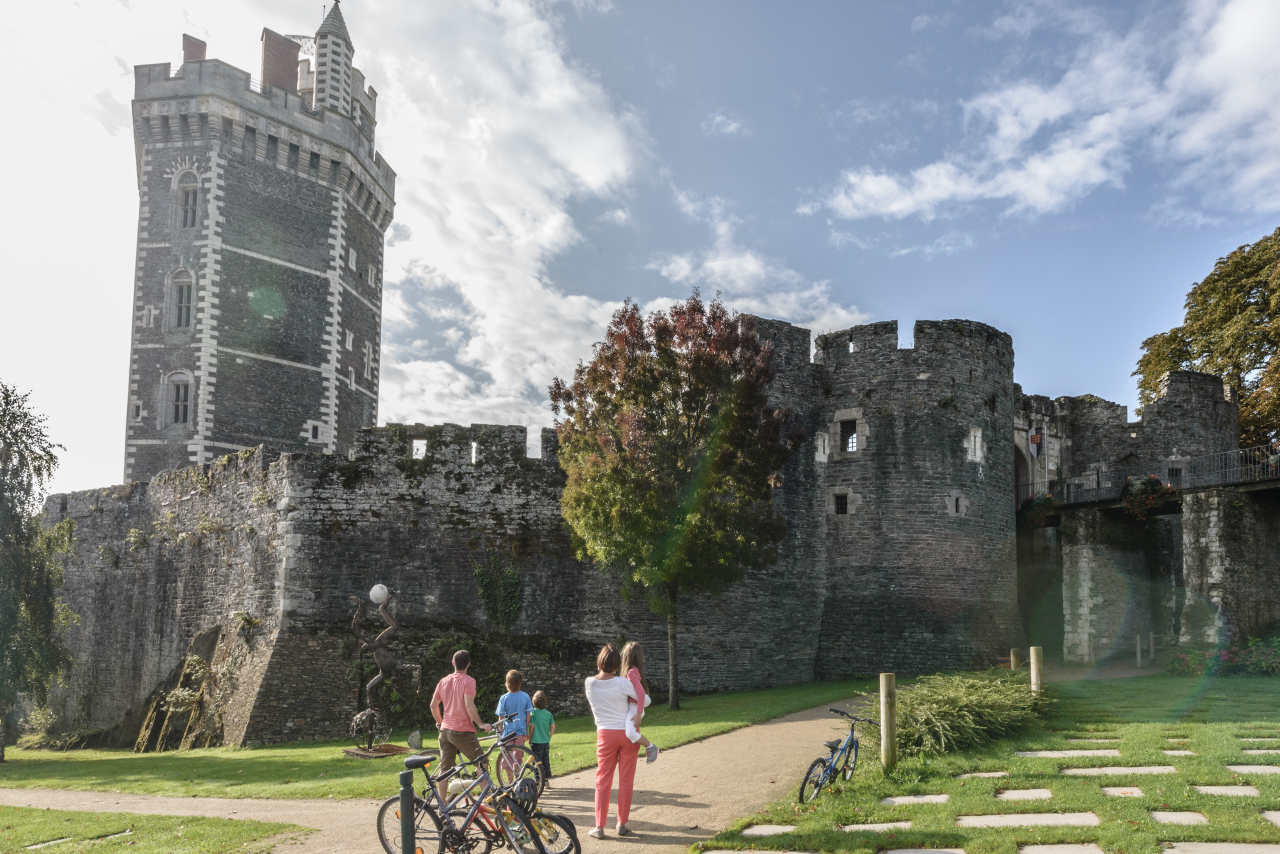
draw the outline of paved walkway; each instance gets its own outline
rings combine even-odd
[[[608,839],[600,841],[585,836],[594,823],[594,768],[553,779],[542,800],[544,810],[568,815],[578,827],[585,854],[624,850],[629,854],[682,849],[699,840],[709,838],[737,818],[757,810],[792,790],[811,761],[823,752],[821,742],[848,731],[827,710],[832,703],[663,752],[654,765],[638,764],[630,826],[637,834],[619,839],[612,830],[617,816],[612,813]],[[201,816],[293,823],[318,830],[295,843],[278,846],[277,854],[382,854],[374,826],[380,801],[182,798],[44,789],[0,789],[0,804],[88,811]],[[878,756],[878,745],[869,745],[868,760]]]

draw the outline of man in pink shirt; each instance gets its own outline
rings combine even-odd
[[[482,752],[476,732],[476,726],[487,732],[492,728],[481,720],[475,705],[476,683],[467,673],[470,663],[469,652],[460,649],[452,657],[454,672],[437,683],[430,705],[431,711],[439,729],[439,743],[441,755],[440,773],[447,771],[455,765],[459,751],[472,761]],[[446,797],[446,784],[440,784],[439,791],[442,804]]]

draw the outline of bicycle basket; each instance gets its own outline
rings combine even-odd
[[[529,778],[523,778],[516,783],[512,790],[512,796],[525,814],[530,815],[534,812],[538,798],[538,788],[536,782]]]

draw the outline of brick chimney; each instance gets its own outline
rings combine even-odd
[[[206,59],[206,51],[207,47],[206,42],[187,34],[183,34],[183,59],[184,63],[192,61],[200,61]]]
[[[262,35],[262,64],[261,79],[263,83],[290,92],[297,92],[299,54],[301,46],[295,41],[268,29],[264,29]]]

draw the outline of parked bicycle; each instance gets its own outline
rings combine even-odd
[[[855,731],[858,723],[867,723],[879,727],[878,721],[867,718],[860,718],[835,708],[829,708],[830,712],[849,719],[850,727],[848,735],[842,740],[838,739],[824,742],[824,746],[831,752],[828,756],[815,759],[808,769],[799,789],[799,802],[803,804],[814,800],[823,788],[827,786],[839,775],[846,781],[852,778],[857,763],[859,744]]]
[[[503,736],[516,715],[506,715],[497,717],[494,734],[480,739],[483,741],[496,737],[499,745],[499,758],[496,766],[498,782],[503,786],[512,786],[520,779],[529,778],[535,782],[539,796],[545,791],[547,783],[542,765],[537,760],[536,756],[526,747],[507,743]]]
[[[474,762],[460,763],[437,777],[431,776],[430,766],[439,759],[434,755],[411,756],[404,761],[409,770],[421,769],[426,779],[424,797],[414,796],[414,816],[415,836],[411,850],[424,853],[487,854],[495,847],[509,847],[518,854],[581,854],[575,826],[565,817],[542,813],[537,807],[537,783],[525,776],[506,786],[495,783],[488,770],[490,756],[512,746],[500,739]],[[378,838],[388,854],[402,854],[399,796],[393,796],[381,806],[378,816]],[[440,799],[438,783],[447,786],[448,801]],[[474,778],[462,776],[465,768],[474,769]]]

